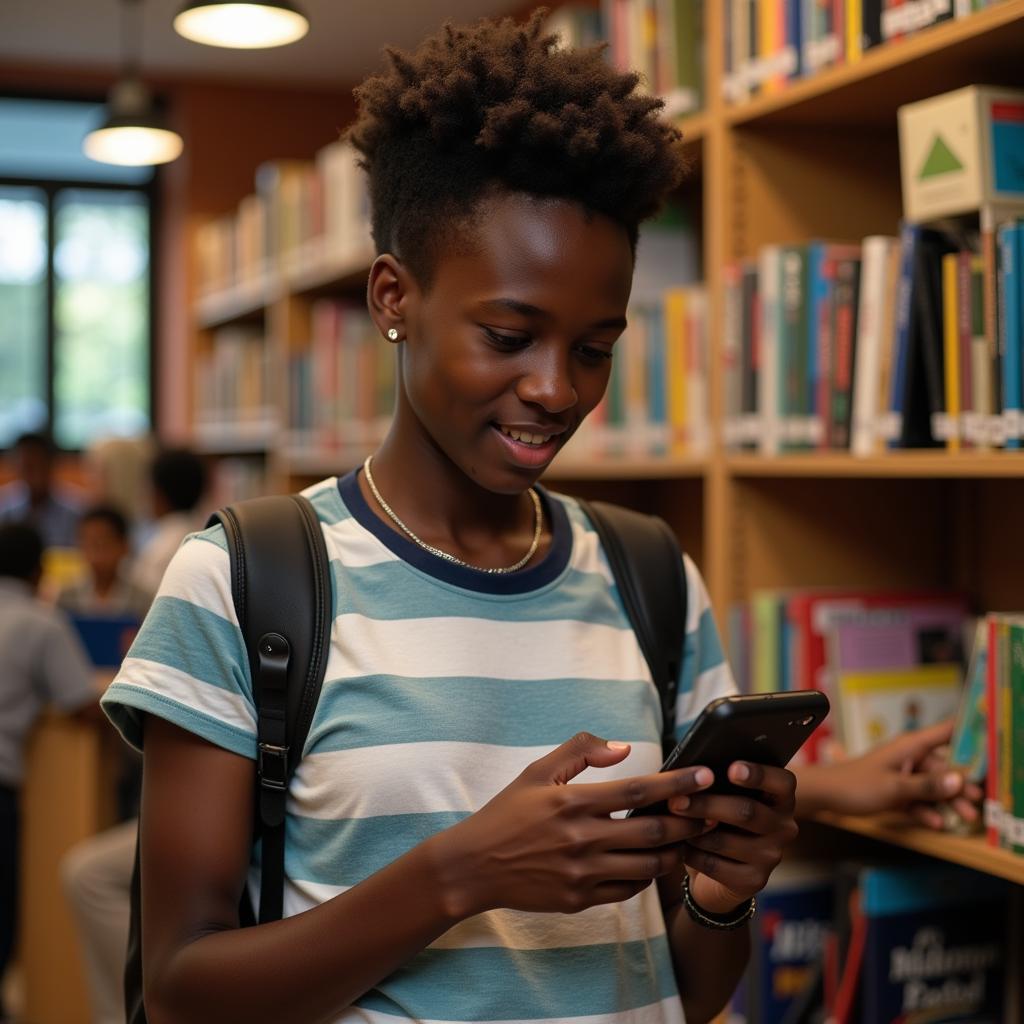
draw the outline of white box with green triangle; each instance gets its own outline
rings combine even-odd
[[[1024,91],[978,85],[970,86],[900,107],[898,113],[903,207],[905,219],[918,223],[995,206],[1024,209]]]

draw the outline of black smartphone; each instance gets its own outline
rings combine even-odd
[[[802,690],[726,697],[711,701],[665,760],[661,771],[696,765],[707,766],[715,773],[715,782],[704,792],[757,795],[757,791],[734,785],[727,778],[728,767],[736,760],[784,768],[829,711],[829,700],[823,692],[812,690]],[[666,801],[631,810],[626,817],[668,813]]]

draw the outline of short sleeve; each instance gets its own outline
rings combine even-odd
[[[143,714],[154,714],[218,746],[254,759],[256,746],[255,713],[248,660],[231,595],[229,558],[222,526],[188,536],[170,562],[155,599],[117,675],[100,702],[103,709],[126,741],[141,750]]]
[[[684,565],[687,583],[687,616],[684,651],[678,689],[676,712],[676,738],[681,739],[693,721],[711,700],[735,694],[737,689],[731,670],[726,660],[705,584],[697,567],[688,556],[684,554]]]
[[[51,703],[64,712],[72,712],[95,702],[97,693],[92,666],[80,640],[62,612],[55,612],[48,621],[45,639],[40,648],[39,671],[38,678],[44,700]]]

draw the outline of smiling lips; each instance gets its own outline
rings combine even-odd
[[[549,432],[536,431],[494,423],[495,432],[507,454],[515,464],[523,468],[535,469],[545,466],[553,457],[559,448],[560,436],[565,431]]]

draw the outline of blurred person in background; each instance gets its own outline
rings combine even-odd
[[[80,520],[77,533],[78,544],[87,572],[78,582],[66,586],[58,595],[57,605],[72,615],[133,615],[141,621],[149,607],[150,595],[130,579],[130,526],[124,514],[112,505],[96,505],[86,510]]]
[[[49,438],[44,433],[24,433],[16,440],[9,453],[16,479],[0,489],[0,522],[29,522],[39,531],[45,548],[72,548],[76,542],[76,529],[81,510],[81,500],[74,492],[57,484],[54,478],[56,452]]]
[[[0,523],[0,662],[3,666],[0,690],[0,982],[8,965],[14,947],[18,893],[19,826],[18,800],[24,773],[24,747],[30,731],[44,708],[51,706],[89,722],[102,722],[93,671],[80,642],[62,612],[38,600],[36,593],[42,573],[43,541],[39,531],[29,523]],[[0,1022],[6,1018],[0,1004]]]
[[[93,442],[83,455],[89,495],[94,504],[112,506],[122,513],[130,525],[129,542],[133,554],[145,545],[153,528],[149,489],[150,471],[154,450],[154,440],[147,436],[133,437],[108,437]]]
[[[184,538],[191,532],[201,529],[204,524],[199,506],[207,488],[207,476],[205,463],[196,453],[186,448],[167,448],[160,451],[153,460],[150,470],[152,512],[155,520],[151,536],[139,553],[132,574],[132,581],[151,597],[155,595],[168,564]]]

